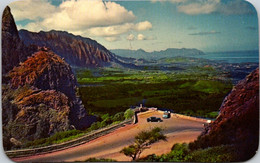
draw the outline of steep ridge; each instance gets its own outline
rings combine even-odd
[[[28,141],[37,139],[47,137],[61,131],[66,131],[70,129],[84,129],[90,126],[96,119],[96,117],[87,115],[86,109],[84,107],[81,100],[77,94],[77,82],[69,64],[68,64],[56,54],[47,48],[35,46],[25,46],[18,36],[17,29],[8,6],[4,11],[2,43],[3,47],[3,58],[5,57],[7,63],[2,65],[3,71],[4,69],[2,76],[5,76],[5,81],[2,85],[2,103],[3,131],[4,149],[7,150],[18,147],[24,144]],[[34,53],[31,51],[37,51]]]
[[[48,32],[44,32],[42,31],[38,33],[32,32],[25,30],[20,30],[19,35],[26,45],[34,44],[42,47],[43,46],[50,48],[54,52],[60,56],[65,59],[66,62],[73,66],[78,67],[97,67],[110,66],[112,62],[116,61],[113,54],[100,44],[93,40],[79,36],[75,36],[67,32],[62,31],[58,31],[52,30]]]
[[[37,46],[30,46],[26,47],[20,39],[18,33],[17,28],[12,15],[9,7],[6,7],[3,13],[2,18],[2,73],[5,74],[15,66],[16,66],[21,62],[25,60],[26,60],[27,56],[28,56],[37,50]]]
[[[253,157],[258,149],[259,135],[259,68],[258,68],[250,74],[245,79],[241,81],[235,86],[231,92],[225,99],[220,109],[220,113],[216,120],[207,127],[206,127],[204,132],[200,136],[197,141],[191,144],[191,148],[205,148],[214,146],[231,144],[236,146],[239,151],[239,156],[241,161],[247,160]]]

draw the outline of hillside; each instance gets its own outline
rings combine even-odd
[[[242,161],[247,160],[253,157],[258,149],[259,135],[259,68],[258,68],[250,74],[243,80],[238,83],[233,89],[230,94],[226,97],[220,109],[220,113],[216,120],[208,126],[198,139],[190,146],[194,149],[212,147],[222,145],[235,145],[239,151],[239,156],[238,160]]]
[[[147,52],[142,49],[135,50],[119,49],[115,49],[110,51],[116,54],[114,55],[117,55],[123,57],[140,59],[140,58],[148,60],[154,59],[155,60],[165,58],[170,58],[178,56],[187,57],[193,57],[197,55],[203,55],[205,54],[201,51],[197,49],[191,49],[181,48],[183,49],[167,48],[169,49],[159,51]]]
[[[42,31],[38,33],[32,32],[25,30],[20,30],[19,35],[26,45],[34,44],[42,47],[44,46],[50,48],[54,52],[64,59],[68,63],[72,66],[79,67],[97,67],[110,66],[112,62],[116,60],[111,52],[106,49],[105,47],[98,43],[94,40],[86,38],[80,36],[76,36],[67,32],[61,31],[57,31],[53,30],[48,32],[44,32]]]

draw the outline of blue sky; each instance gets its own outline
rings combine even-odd
[[[67,31],[74,34],[94,39],[109,49],[137,49],[141,48],[147,51],[162,50],[169,48],[196,48],[206,52],[225,51],[254,50],[258,50],[259,43],[258,38],[258,21],[257,14],[253,6],[247,2],[240,0],[179,0],[159,1],[155,0],[149,1],[121,1],[103,2],[100,0],[94,1],[72,0],[64,1],[44,0],[38,1],[26,0],[22,2],[15,2],[10,5],[13,14],[19,29],[26,29],[37,32],[42,31],[48,31],[52,29]]]

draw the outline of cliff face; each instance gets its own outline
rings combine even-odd
[[[79,129],[83,129],[89,126],[95,119],[91,116],[87,116],[86,111],[84,107],[80,98],[76,96],[77,90],[77,84],[76,79],[70,67],[66,62],[53,52],[46,50],[48,51],[40,51],[34,54],[18,67],[16,67],[9,73],[11,85],[12,88],[18,88],[27,85],[33,86],[35,88],[43,90],[54,90],[62,93],[67,96],[70,103],[70,112],[69,116],[70,124],[74,125],[75,128]]]
[[[42,47],[43,46],[50,48],[54,52],[60,56],[65,59],[66,62],[73,66],[80,67],[96,67],[109,66],[113,60],[115,60],[113,54],[104,47],[95,41],[88,38],[84,38],[80,36],[75,36],[66,32],[58,31],[40,32],[39,33],[31,32],[24,30],[20,30],[19,35],[26,45],[34,44]]]
[[[198,139],[193,145],[197,148],[206,148],[212,146],[216,146],[224,144],[232,144],[236,145],[241,152],[241,160],[246,160],[250,158],[254,155],[258,148],[259,136],[259,68],[254,71],[243,80],[238,83],[233,89],[231,93],[226,97],[220,109],[220,113],[216,120],[208,126],[202,134]]]
[[[57,55],[50,51],[43,50],[35,53],[19,66],[14,68],[9,72],[10,84],[5,86],[3,90],[3,113],[4,137],[8,137],[7,139],[13,138],[20,141],[25,142],[28,140],[33,140],[49,136],[57,132],[76,128],[77,129],[83,129],[89,127],[97,119],[93,116],[88,116],[80,98],[76,94],[76,80],[69,65]]]
[[[22,144],[29,140],[33,140],[41,138],[47,137],[57,132],[61,131],[65,131],[70,129],[69,116],[70,107],[69,106],[69,99],[63,93],[52,90],[43,91],[25,86],[15,90],[3,88],[3,94],[2,103],[3,109],[2,113],[3,121],[3,127],[4,149],[10,149],[14,144],[10,143],[11,139],[19,140]]]
[[[6,7],[3,13],[2,18],[2,73],[5,74],[15,66],[16,66],[21,62],[25,60],[32,52],[36,51],[37,47],[35,46],[30,46],[26,47],[20,39],[18,33],[17,28],[12,15],[9,7]]]
[[[14,147],[21,145],[27,141],[47,137],[57,132],[64,131],[71,129],[84,129],[90,126],[97,118],[93,116],[88,116],[80,98],[77,95],[77,82],[69,64],[68,64],[56,54],[47,48],[41,48],[37,46],[25,46],[23,42],[20,39],[12,16],[9,7],[7,7],[4,12],[3,17],[2,35],[3,65],[2,63],[3,72],[2,76],[4,76],[6,80],[2,86],[2,106],[3,128],[4,149],[8,150]]]
[[[26,60],[25,62],[21,63],[19,67],[15,67],[9,74],[11,78],[11,82],[12,88],[18,88],[19,86],[23,86],[27,84],[38,88],[44,90],[55,90],[59,91],[63,93],[71,99],[75,99],[76,79],[72,72],[72,71],[69,65],[57,55],[50,51],[39,51]]]

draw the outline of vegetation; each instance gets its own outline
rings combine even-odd
[[[138,134],[135,138],[135,143],[129,146],[122,149],[121,152],[127,156],[131,157],[133,160],[134,161],[139,158],[141,153],[146,149],[150,147],[150,145],[161,140],[167,141],[166,140],[166,136],[162,133],[162,129],[157,127],[149,131],[143,131]]]
[[[204,149],[200,149],[192,152],[185,157],[185,161],[192,162],[229,162],[238,161],[237,158],[237,152],[236,154],[237,149],[233,146],[229,145],[223,146],[225,145],[220,145],[222,146],[211,147]]]
[[[84,161],[82,162],[115,162],[117,161],[112,159],[98,158],[90,158]],[[78,162],[78,161],[77,160],[77,162]]]
[[[160,68],[152,69],[145,68],[150,66],[144,66],[142,70],[128,69],[110,68],[88,69],[77,69],[76,71],[77,81],[82,85],[88,85],[92,86],[96,85],[115,84],[119,84],[126,83],[130,84],[153,83],[159,83],[180,80],[187,80],[191,79],[200,80],[213,80],[218,79],[217,72],[214,68],[210,67],[205,67],[193,66],[189,67],[187,71],[176,71],[169,69],[168,71],[160,70]]]
[[[125,115],[129,115],[127,116],[127,120],[130,116],[131,110],[127,110],[124,112],[120,112],[114,115],[110,115],[107,113],[108,114],[95,115],[97,116],[99,120],[98,122],[94,122],[89,128],[83,131],[79,130],[71,130],[60,132],[58,132],[51,136],[47,138],[38,139],[33,141],[30,141],[26,143],[21,147],[24,148],[29,148],[45,146],[55,144],[61,143],[78,138],[92,131],[111,125],[119,123],[126,119],[125,116]]]
[[[83,103],[90,113],[91,112],[107,113],[108,112],[114,114],[121,111],[125,110],[131,106],[135,106],[141,103],[145,102],[145,105],[149,107],[154,107],[171,109],[178,113],[196,116],[213,118],[211,112],[217,112],[224,98],[231,89],[233,85],[217,81],[207,81],[185,80],[177,80],[179,81],[174,81],[162,83],[131,84],[107,84],[107,85],[92,87],[94,86],[84,86],[80,87],[80,93]]]
[[[237,150],[234,146],[230,145],[224,145],[213,147],[205,148],[207,149],[190,150],[188,144],[184,143],[180,144],[176,143],[172,148],[171,152],[158,156],[154,154],[150,155],[147,156],[136,161],[147,162],[229,162],[238,161],[237,156]]]
[[[233,145],[222,145],[214,147],[210,147],[203,149],[192,150],[190,149],[188,144],[184,143],[182,144],[176,143],[178,144],[174,144],[170,152],[169,153],[160,155],[152,154],[142,158],[138,158],[132,161],[143,162],[237,162],[241,160],[239,155],[242,153],[238,151],[240,150],[240,149]],[[102,159],[90,158],[92,159],[88,159],[88,161],[108,161],[111,159]]]
[[[154,107],[171,109],[178,113],[201,117],[214,118],[218,115],[212,114],[217,112],[224,98],[231,89],[232,85],[230,81],[217,80],[217,72],[214,68],[209,66],[208,67],[190,66],[187,70],[179,71],[149,70],[119,69],[121,68],[85,69],[80,69],[76,70],[77,79],[81,85],[79,91],[82,100],[89,113],[102,114],[110,113],[115,114],[129,108],[129,107],[138,105],[143,102],[148,107]]]
[[[69,131],[59,132],[56,133],[52,136],[47,138],[43,138],[32,141],[27,142],[23,147],[28,148],[44,146],[60,143],[74,139],[79,137],[83,135],[84,135],[84,133],[83,131],[75,130],[67,130]]]
[[[129,119],[133,117],[134,115],[134,111],[131,109],[127,109],[124,114],[125,119]]]

